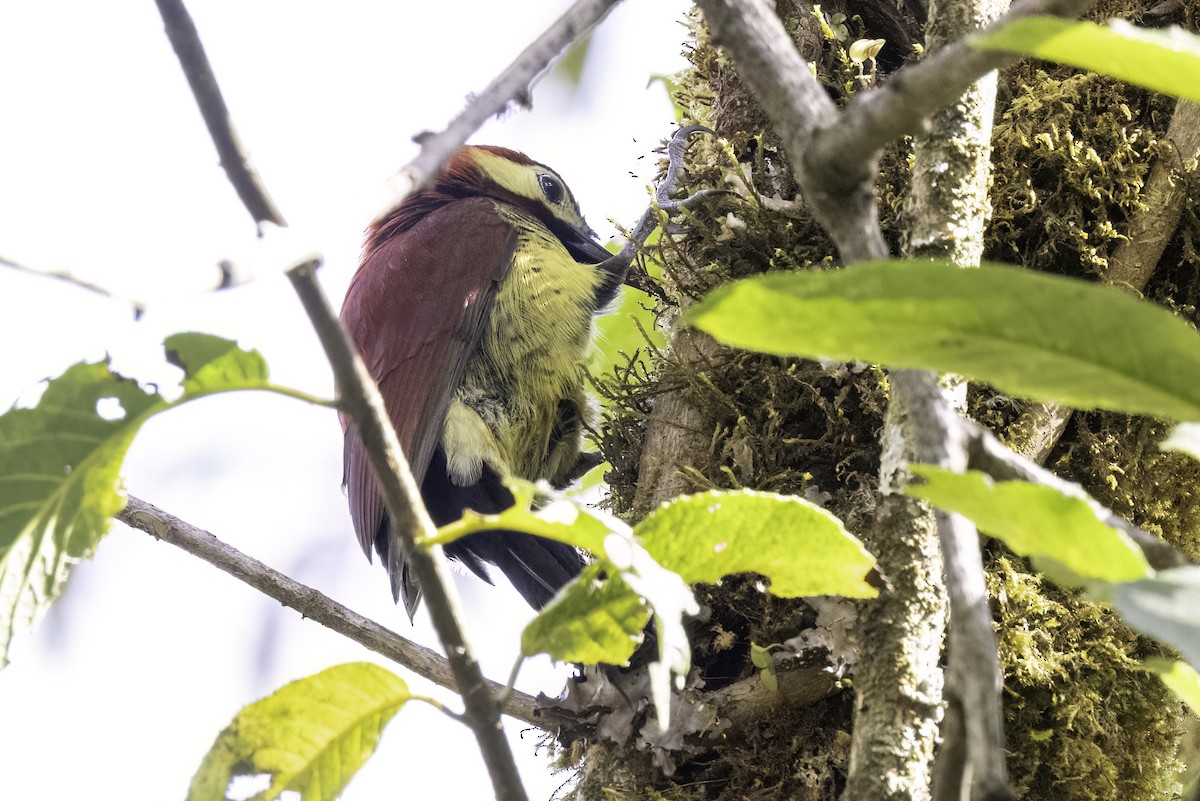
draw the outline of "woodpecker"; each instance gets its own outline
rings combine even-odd
[[[466,509],[492,514],[513,505],[513,498],[501,481],[508,476],[565,486],[576,474],[589,407],[584,388],[584,360],[591,341],[593,317],[610,303],[624,278],[624,270],[597,241],[566,184],[555,171],[516,151],[494,146],[465,146],[447,163],[432,187],[410,197],[369,226],[361,260],[340,314],[381,394],[432,520],[440,526],[458,519]],[[486,564],[499,568],[531,606],[541,609],[584,565],[578,552],[570,546],[519,532],[500,530],[471,534],[446,546],[445,553],[491,583]],[[354,529],[369,560],[376,550],[390,575],[393,594],[413,617],[422,592],[399,547],[358,432],[344,420],[344,477]]]

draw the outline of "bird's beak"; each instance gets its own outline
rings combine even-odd
[[[597,241],[595,232],[588,228],[577,228],[571,227],[561,239],[561,240],[573,258],[579,263],[597,264],[607,260],[613,255]]]

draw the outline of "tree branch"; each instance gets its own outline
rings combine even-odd
[[[922,457],[946,463],[954,449],[944,441],[940,427],[943,402],[934,379],[923,373],[903,371],[890,373],[890,393],[882,437],[880,497],[872,525],[862,534],[889,586],[878,598],[861,604],[854,633],[859,657],[854,667],[855,714],[845,797],[854,801],[928,799],[943,688],[940,660],[946,622],[947,608],[938,541],[938,521],[928,506],[898,491],[906,479],[907,464]],[[941,406],[926,401],[924,395],[930,392]]]
[[[861,181],[881,149],[902,136],[919,133],[930,115],[953,102],[974,83],[989,72],[1020,60],[1020,55],[979,50],[972,46],[968,38],[962,37],[948,42],[920,62],[902,68],[878,89],[859,93],[849,102],[835,126],[825,125],[815,136],[805,157],[817,179],[832,193]],[[1027,16],[1047,15],[1076,18],[1093,5],[1096,0],[1018,0],[1009,11],[982,30],[990,31]],[[931,4],[931,14],[937,5]]]
[[[408,669],[440,686],[454,690],[456,686],[446,659],[439,654],[405,638],[301,583],[242,553],[205,530],[200,529],[131,495],[124,510],[117,515],[118,520],[200,558],[282,604]],[[536,700],[531,696],[514,690],[504,708],[503,713],[535,727],[546,728],[546,720],[536,713]],[[504,684],[488,681],[490,688],[498,696],[505,690]]]
[[[964,427],[969,469],[981,471],[998,481],[1020,480],[1052,488],[1068,496],[1085,501],[1102,522],[1125,533],[1143,550],[1150,565],[1157,570],[1193,564],[1188,556],[1157,536],[1138,527],[1118,516],[1090,495],[1079,485],[1060,478],[1023,455],[1014,452],[983,427],[971,421],[960,419],[959,425]]]
[[[1146,180],[1141,199],[1141,206],[1129,221],[1122,239],[1109,259],[1103,280],[1140,295],[1155,271],[1166,247],[1178,227],[1185,203],[1192,193],[1191,186],[1180,177],[1180,172],[1195,169],[1200,155],[1200,105],[1187,100],[1179,100],[1162,140],[1163,145]]]
[[[949,609],[941,746],[934,763],[932,794],[936,801],[1011,799],[1004,750],[1004,718],[1001,700],[1002,679],[977,530],[972,522],[959,515],[938,510],[935,515]],[[904,255],[912,258],[949,258],[963,268],[979,267],[984,249],[984,232],[990,212],[991,141],[997,84],[996,72],[988,73],[962,89],[953,101],[937,109],[914,144],[912,187],[908,205],[909,227]],[[907,423],[926,436],[909,442],[910,460],[962,471],[968,458],[958,421],[965,402],[965,385],[960,379],[939,383],[933,374],[892,374],[892,403],[901,403],[912,417]],[[938,0],[930,4],[925,45],[930,61],[942,58],[947,50],[966,47],[966,38],[1001,14],[1008,0]]]
[[[270,222],[283,227],[286,223],[259,179],[241,145],[215,76],[192,18],[181,0],[155,0],[164,24],[166,33],[179,60],[210,135],[219,155],[221,165],[238,196],[256,223]]]
[[[879,228],[873,185],[874,150],[864,162],[853,165],[853,175],[837,181],[840,192],[835,196],[828,191],[829,177],[823,170],[811,170],[807,156],[818,133],[841,125],[840,116],[834,104],[811,72],[771,7],[763,0],[697,0],[709,25],[712,40],[728,52],[741,77],[761,103],[790,158],[793,172],[816,219],[831,234],[845,262],[887,257],[888,250]]]
[[[424,132],[413,138],[421,144],[421,151],[386,183],[381,196],[364,201],[362,219],[369,220],[386,213],[432,180],[439,169],[487,119],[503,112],[514,98],[528,106],[532,83],[568,45],[603,19],[619,0],[578,0],[479,94],[471,96],[464,109],[439,133]],[[227,108],[193,22],[181,0],[156,0],[171,40],[221,159],[221,163],[243,204],[260,225],[260,235],[272,241],[283,238],[264,221],[283,228],[287,225],[259,180],[239,142]],[[291,266],[323,255],[308,241],[294,238],[284,248]],[[233,261],[221,261],[222,273],[227,276],[239,273]]]
[[[956,99],[966,88],[988,72],[1018,59],[1015,55],[974,50],[965,40],[955,41],[922,62],[904,67],[881,87],[857,94],[840,114],[811,72],[771,8],[762,0],[697,0],[708,22],[714,42],[727,49],[741,76],[759,99],[791,159],[794,174],[815,217],[834,238],[844,262],[886,257],[888,248],[880,234],[872,182],[877,154],[887,143],[920,130],[930,114]],[[994,25],[1033,14],[1079,15],[1095,0],[1026,0],[1018,3]]]
[[[425,132],[413,138],[421,145],[420,153],[397,172],[388,183],[392,194],[376,211],[375,218],[387,212],[409,195],[424,187],[442,166],[487,119],[504,111],[514,99],[527,107],[530,102],[531,84],[562,50],[604,18],[619,0],[578,0],[478,95],[474,95],[463,110],[439,133]]]
[[[126,302],[131,306],[135,320],[141,317],[145,310],[145,305],[140,301],[116,296],[103,287],[83,280],[65,271],[51,271],[35,269],[7,258],[0,256],[0,265],[19,272],[61,281],[86,291],[114,300]]]

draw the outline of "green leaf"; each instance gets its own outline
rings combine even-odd
[[[146,417],[167,405],[160,396],[111,371],[107,361],[77,364],[50,382],[35,409],[13,409],[0,417],[0,667],[5,663],[16,631],[32,627],[60,594],[73,562],[90,556],[125,502],[119,489],[119,469],[132,438]]]
[[[610,586],[589,584],[583,579],[567,585],[522,636],[523,652],[557,651],[564,658],[622,663],[629,658],[629,639],[640,634],[646,620],[641,599],[651,608],[657,632],[658,659],[647,666],[651,695],[659,719],[665,727],[670,716],[671,686],[681,689],[690,667],[690,650],[683,619],[701,612],[693,593],[680,576],[658,565],[625,524],[614,518],[601,516],[563,497],[534,512],[530,508],[537,488],[524,481],[505,482],[517,501],[513,508],[497,515],[480,516],[468,511],[464,519],[440,528],[437,535],[421,542],[425,545],[448,542],[466,534],[497,528],[515,529],[569,543],[592,552],[597,560],[583,576],[607,575]],[[559,635],[570,638],[560,644],[554,641]],[[626,596],[621,584],[633,591]],[[591,610],[589,603],[600,606]]]
[[[1090,22],[1077,22],[1055,17],[1030,17],[1013,21],[992,33],[976,37],[971,44],[981,49],[1022,53],[1103,74],[1161,92],[1200,101],[1200,37],[1177,27],[1161,30],[1139,28],[1123,20],[1112,20],[1105,26]]]
[[[1078,408],[1100,408],[1186,420],[1200,420],[1200,335],[1165,310],[1110,287],[998,265],[966,270],[944,262],[880,261],[830,271],[769,274],[739,281],[714,291],[688,314],[689,321],[727,344],[770,353],[874,362],[890,367],[926,369],[985,381],[1008,393],[1060,402]]]
[[[1191,666],[1184,662],[1168,660],[1158,657],[1152,657],[1144,660],[1143,667],[1158,674],[1169,689],[1188,705],[1194,714],[1200,715],[1200,674]]]
[[[353,663],[336,666],[284,686],[271,695],[242,709],[215,741],[190,785],[188,801],[212,801],[225,798],[228,785],[235,777],[268,775],[271,787],[255,796],[253,801],[271,801],[287,790],[298,792],[302,801],[330,801],[338,796],[374,752],[383,729],[412,696],[403,680],[386,670],[370,663]]]
[[[924,499],[941,508],[961,514],[974,522],[980,530],[999,539],[1020,555],[1049,557],[1060,562],[1079,576],[1113,582],[1131,581],[1151,576],[1152,571],[1142,551],[1126,534],[1103,523],[1083,499],[1069,497],[1054,489],[1020,481],[993,482],[990,477],[975,471],[959,474],[927,465],[911,465],[912,472],[925,479],[925,483],[907,486],[905,493]]]
[[[268,384],[266,364],[257,352],[240,350],[233,341],[202,334],[178,334],[166,339],[167,358],[184,368],[183,394],[171,403],[157,392],[142,388],[137,382],[111,371],[108,361],[77,364],[50,382],[34,409],[13,409],[0,417],[0,666],[6,663],[14,634],[20,629],[32,627],[61,592],[72,562],[89,557],[124,504],[119,474],[127,449],[144,422],[154,414],[207,394],[231,390],[264,389],[319,402],[300,393]]]
[[[1111,584],[1107,588],[1110,600],[1128,623],[1137,629],[1175,647],[1191,665],[1200,665],[1200,600],[1200,566],[1191,565],[1159,571],[1155,577],[1131,582]]]
[[[554,499],[534,512],[532,507],[538,492],[535,484],[512,479],[505,483],[514,496],[515,506],[497,514],[481,515],[468,510],[459,521],[440,527],[436,535],[420,541],[419,545],[445,544],[471,533],[501,528],[521,531],[574,545],[595,554],[597,568],[627,585],[650,606],[658,632],[659,659],[648,666],[651,693],[660,721],[669,719],[671,686],[681,687],[690,667],[690,649],[683,623],[684,616],[700,613],[694,595],[679,575],[661,567],[639,543],[628,526],[616,518],[600,515],[566,498]],[[616,652],[623,662],[629,654],[620,655],[625,646],[605,614],[620,607],[622,616],[614,625],[628,633],[636,616],[617,588],[598,589],[599,601],[610,605],[591,620],[586,605],[587,588],[577,583],[569,584],[546,609],[552,611],[551,619],[533,624],[537,627],[522,640],[525,652],[551,649],[551,630],[570,633],[571,641],[564,644],[564,650],[577,648],[591,656],[602,653],[605,662]]]
[[[537,485],[517,479],[505,480],[505,485],[514,496],[515,506],[496,514],[479,514],[471,510],[466,510],[462,519],[440,527],[437,534],[421,541],[422,545],[447,544],[463,536],[480,531],[503,529],[521,531],[572,545],[599,554],[603,553],[605,537],[610,533],[609,524],[582,506],[565,498],[556,498],[536,510],[531,507],[538,495]]]
[[[714,582],[727,574],[754,571],[770,578],[772,594],[784,597],[839,595],[854,597],[874,597],[878,592],[864,580],[875,561],[835,516],[815,505],[796,497],[747,490],[743,491],[716,491],[677,498],[659,507],[634,528],[648,553],[666,568],[678,573],[689,583]]]
[[[180,333],[168,337],[164,342],[168,361],[184,370],[185,376],[181,383],[189,396],[242,389],[262,389],[268,387],[268,369],[265,361],[258,351],[240,349],[235,341],[203,333]]]
[[[554,660],[590,664],[604,663],[624,666],[642,639],[642,633],[651,615],[642,599],[618,575],[603,579],[600,565],[592,564],[562,590],[525,628],[521,637],[522,652],[526,657],[545,652]]]

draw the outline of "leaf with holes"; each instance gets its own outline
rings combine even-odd
[[[124,507],[119,474],[126,453],[139,428],[152,415],[205,395],[232,390],[265,389],[297,395],[292,391],[268,385],[266,366],[258,352],[241,350],[234,342],[203,334],[177,334],[167,339],[168,358],[184,369],[183,394],[174,402],[111,370],[108,361],[77,364],[50,381],[35,408],[15,408],[0,417],[0,666],[6,663],[13,638],[20,629],[31,628],[60,593],[73,562],[90,556],[110,526],[111,518]]]
[[[119,489],[119,469],[134,434],[148,415],[167,406],[162,397],[111,371],[107,361],[77,364],[50,382],[35,408],[15,408],[0,417],[0,665],[4,665],[16,631],[33,626],[61,591],[74,561],[90,556],[124,502]]]
[[[243,389],[262,389],[269,386],[267,364],[258,351],[241,349],[235,341],[212,335],[192,332],[171,335],[163,342],[168,361],[183,370],[185,374],[181,382],[187,398],[199,397],[205,394]]]
[[[240,777],[262,777],[270,786],[254,796],[256,801],[271,801],[287,790],[299,793],[302,801],[331,801],[339,796],[354,775],[372,756],[384,728],[412,695],[404,681],[385,669],[371,663],[351,663],[332,667],[284,686],[271,695],[242,709],[215,741],[192,781],[187,801],[207,801],[225,798],[231,782]]]

